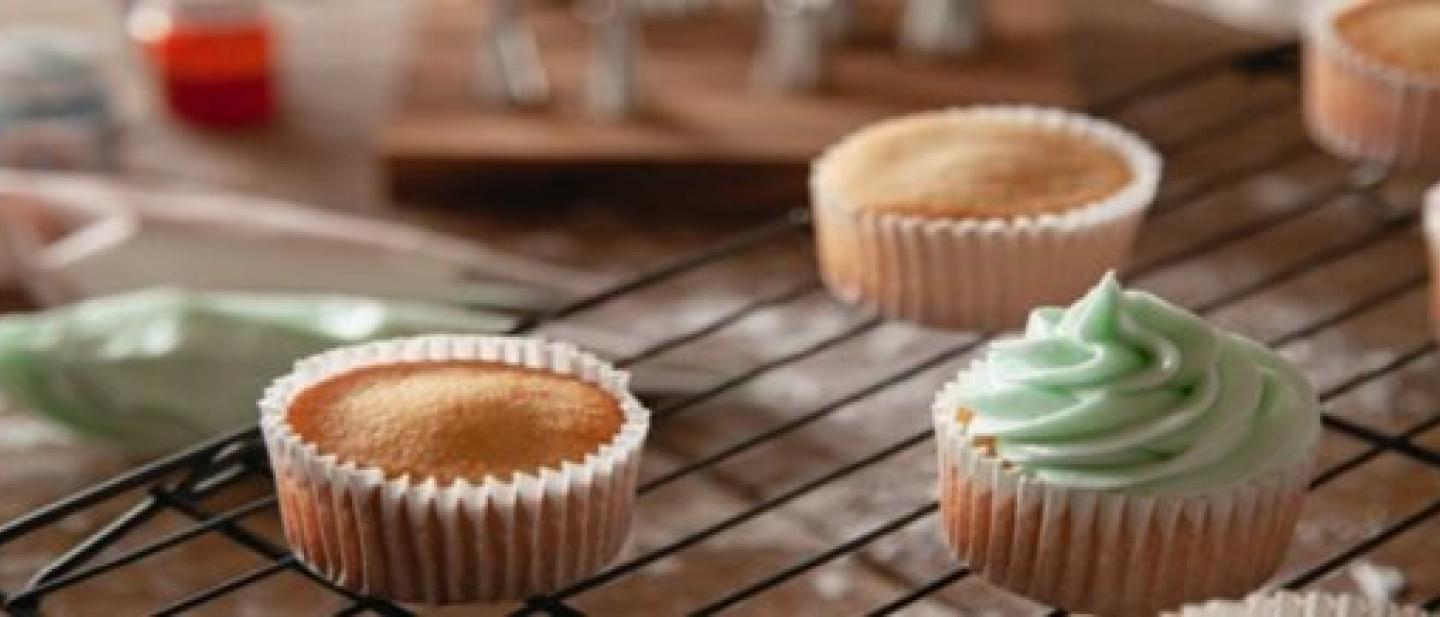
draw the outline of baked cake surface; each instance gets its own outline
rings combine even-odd
[[[1131,181],[1133,173],[1119,151],[1092,138],[1011,120],[936,111],[885,121],[854,134],[824,156],[817,171],[816,182],[852,207],[870,211],[944,218],[1005,218],[1063,212],[1099,201],[1121,190]]]
[[[597,386],[574,377],[498,363],[475,361],[446,361],[386,364],[364,367],[331,377],[302,391],[289,406],[288,420],[303,442],[315,444],[321,453],[338,455],[342,460],[378,467],[389,477],[433,478],[444,483],[461,477],[475,483],[491,476],[504,481],[517,472],[537,472],[543,468],[558,468],[563,461],[580,462],[616,436],[624,417],[616,398]]]
[[[1336,29],[1340,36],[1352,49],[1376,62],[1406,71],[1440,77],[1440,0],[1378,0],[1360,4],[1343,12],[1336,20]]]

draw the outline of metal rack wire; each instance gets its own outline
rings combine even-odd
[[[78,584],[116,570],[202,536],[216,535],[265,559],[265,564],[156,608],[155,615],[180,614],[284,572],[296,572],[348,601],[339,614],[408,615],[407,609],[334,586],[299,566],[288,550],[245,528],[244,518],[275,507],[273,493],[221,511],[211,511],[204,498],[239,481],[269,474],[257,429],[247,429],[149,464],[0,526],[0,556],[6,546],[113,499],[139,492],[132,506],[34,573],[25,587],[0,593],[0,604],[13,615],[40,615],[44,599]],[[1415,208],[1384,203],[1374,174],[1356,174],[1316,188],[1291,206],[1126,270],[1131,278],[1156,273],[1205,258],[1235,243],[1274,230],[1349,195],[1373,202],[1377,215],[1366,232],[1277,269],[1191,309],[1211,314],[1338,262],[1400,234],[1413,233],[1418,217]],[[595,575],[548,596],[529,599],[516,613],[563,615],[581,614],[567,602],[673,555],[681,553],[818,490],[845,481],[865,469],[929,441],[929,430],[921,430],[832,468],[818,469],[806,480],[674,540],[629,557]],[[905,384],[926,371],[957,360],[992,337],[966,337],[830,400],[646,480],[640,499],[669,484],[699,474],[830,416],[847,406]],[[799,211],[708,248],[670,261],[629,280],[519,326],[519,333],[584,312],[687,273],[733,259],[775,241],[803,236],[809,229],[809,215]],[[1209,59],[1152,81],[1094,107],[1097,113],[1112,114],[1220,74],[1294,76],[1296,46],[1282,45]],[[937,504],[928,498],[845,539],[692,610],[697,614],[720,613],[936,514]],[[1417,443],[1415,438],[1440,426],[1440,412],[1398,433],[1388,434],[1334,414],[1325,415],[1325,428],[1361,442],[1364,449],[1317,473],[1311,487],[1321,487],[1383,454],[1393,454],[1440,469],[1440,454]],[[657,426],[716,397],[878,328],[883,321],[871,316],[801,348],[754,365],[684,397],[669,400],[654,410]],[[1264,159],[1229,169],[1166,195],[1152,211],[1152,220],[1172,216],[1198,202],[1203,196],[1266,173],[1313,151],[1302,138]],[[774,293],[755,298],[703,326],[656,343],[618,362],[634,366],[704,337],[763,310],[792,303],[822,289],[813,274]],[[1440,498],[1283,582],[1284,588],[1304,588],[1440,514]],[[1243,131],[1259,118],[1293,109],[1294,96],[1252,102],[1161,143],[1170,152],[1192,148],[1218,136]],[[1426,285],[1426,276],[1414,275],[1368,295],[1318,321],[1271,337],[1265,342],[1278,346],[1305,340]],[[1409,347],[1382,365],[1355,374],[1321,392],[1326,402],[1384,380],[1434,354],[1435,344],[1429,341]],[[894,614],[969,576],[967,568],[956,566],[869,611],[873,615]],[[194,521],[187,527],[118,553],[112,549],[120,540],[163,512],[178,513]],[[1427,589],[1426,609],[1440,609],[1440,589]]]

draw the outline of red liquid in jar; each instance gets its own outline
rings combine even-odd
[[[144,42],[156,68],[163,95],[173,113],[181,118],[200,125],[222,128],[251,126],[268,121],[275,113],[275,95],[272,77],[270,32],[262,18],[250,23],[189,25],[179,21]]]

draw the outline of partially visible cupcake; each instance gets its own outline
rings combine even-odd
[[[1106,270],[1117,267],[1126,256],[1144,211],[1154,198],[1161,169],[1160,157],[1138,137],[1108,122],[1060,110],[1013,106],[981,106],[926,112],[883,121],[852,134],[825,152],[812,166],[811,193],[821,269],[829,288],[841,299],[932,327],[979,329],[1020,325],[1027,310],[1040,304],[1070,302]]]
[[[1149,615],[1187,603],[1216,597],[1241,597],[1272,575],[1291,539],[1299,515],[1320,427],[1317,397],[1298,370],[1276,354],[1241,336],[1216,330],[1197,316],[1144,292],[1123,290],[1110,274],[1083,298],[1067,309],[1048,307],[1035,310],[1022,337],[993,342],[983,356],[940,392],[933,409],[940,463],[940,488],[944,537],[960,559],[993,583],[1071,611],[1113,615]]]
[[[1423,228],[1430,259],[1430,269],[1433,279],[1440,277],[1440,184],[1436,184],[1430,188],[1424,197],[1422,208]],[[1432,330],[1440,337],[1440,285],[1431,283],[1431,298]]]
[[[1217,601],[1187,606],[1175,612],[1166,613],[1164,617],[1424,617],[1425,613],[1419,608],[1395,605],[1358,596],[1337,594],[1280,592],[1271,594],[1256,594],[1239,601]]]
[[[1310,133],[1319,144],[1343,157],[1397,166],[1440,165],[1440,0],[1325,0],[1311,13],[1307,27],[1305,93],[1306,115]]]
[[[261,424],[273,466],[286,538],[304,565],[350,589],[399,601],[440,604],[516,599],[557,589],[599,569],[617,554],[628,534],[641,446],[648,427],[648,413],[627,389],[627,374],[568,345],[505,337],[421,337],[343,348],[298,362],[293,373],[277,381],[261,401]]]

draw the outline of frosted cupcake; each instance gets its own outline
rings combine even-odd
[[[1246,595],[1267,579],[1277,567],[1297,523],[1320,424],[1317,398],[1301,374],[1278,355],[1241,336],[1215,330],[1198,317],[1147,293],[1125,290],[1109,275],[1069,309],[1045,307],[1033,311],[1023,337],[993,342],[983,356],[941,392],[933,408],[940,462],[940,489],[945,539],[960,559],[992,582],[1046,603],[1074,611],[1113,615],[1152,615],[1190,601]]]
[[[1153,200],[1160,173],[1160,158],[1139,138],[1107,122],[1059,110],[1008,106],[982,106],[921,113],[880,122],[850,135],[822,155],[812,167],[811,190],[821,269],[828,286],[839,298],[899,318],[941,328],[993,328],[1020,325],[1026,311],[1037,305],[1072,301],[1105,271],[1116,267],[1125,259],[1144,210]]]
[[[275,474],[286,538],[304,565],[346,587],[393,600],[439,604],[516,599],[555,590],[599,569],[617,553],[628,535],[641,444],[648,428],[648,413],[626,389],[627,375],[568,345],[501,337],[425,337],[343,348],[299,362],[294,372],[278,381],[261,401],[263,432]]]
[[[1440,165],[1440,0],[1379,0],[1367,1],[1325,0],[1310,16],[1306,46],[1306,114],[1310,132],[1317,142],[1340,156],[1392,165]]]
[[[1255,594],[1241,601],[1215,601],[1185,607],[1176,612],[1166,613],[1166,617],[1424,617],[1424,612],[1418,608],[1399,606],[1352,595],[1283,592],[1271,594]]]

